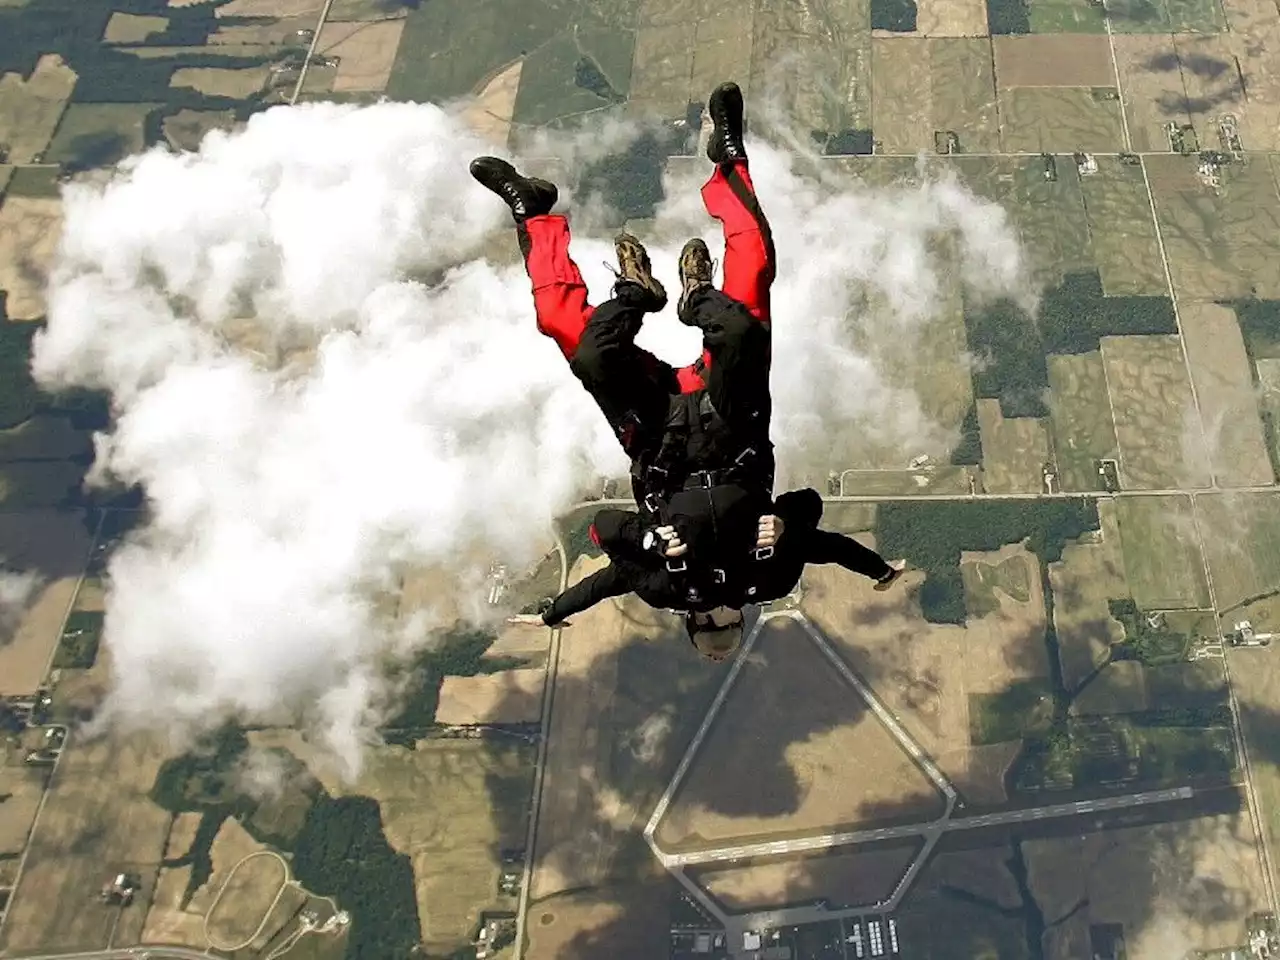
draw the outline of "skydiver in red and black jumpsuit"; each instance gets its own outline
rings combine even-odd
[[[815,533],[822,502],[816,490],[794,491],[773,502],[774,458],[770,437],[771,287],[776,271],[771,231],[756,198],[743,141],[743,97],[736,84],[725,83],[712,92],[707,107],[713,127],[706,154],[716,167],[701,191],[707,212],[722,223],[725,241],[722,290],[712,284],[713,266],[706,243],[696,238],[685,244],[680,256],[679,320],[702,331],[704,350],[699,361],[678,371],[634,344],[645,313],[663,310],[668,299],[639,240],[625,233],[615,239],[620,272],[610,300],[592,307],[581,274],[568,253],[570,236],[566,217],[550,214],[559,196],[554,184],[520,175],[509,163],[489,156],[472,161],[472,176],[510,205],[533,291],[539,330],[555,340],[574,372],[602,410],[632,462],[633,491],[642,515],[616,510],[600,510],[591,527],[592,537],[614,562],[545,607],[541,619],[550,626],[606,597],[635,590],[650,601],[686,611],[686,624],[694,644],[706,655],[719,660],[737,648],[742,639],[742,603],[755,596],[770,600],[791,588],[805,562],[836,562],[888,586],[902,571],[847,537]],[[689,551],[699,562],[679,577],[635,562],[652,544],[667,558]],[[783,530],[783,517],[795,532],[781,536],[778,558],[760,566],[744,562],[753,544],[772,557],[773,530]],[[655,517],[664,539],[649,537]],[[840,541],[833,553],[821,536]]]
[[[691,474],[705,473],[703,486],[732,481],[771,496],[774,476],[773,448],[770,439],[770,287],[776,272],[770,228],[757,201],[742,140],[743,99],[736,84],[722,84],[711,96],[707,107],[714,127],[706,150],[716,169],[701,191],[708,213],[723,224],[725,243],[722,290],[712,284],[713,265],[705,242],[691,239],[681,252],[679,319],[703,331],[703,354],[695,364],[676,370],[634,344],[645,313],[663,310],[668,299],[662,284],[653,277],[648,255],[640,241],[625,232],[615,239],[620,272],[610,300],[591,306],[581,273],[569,254],[570,231],[566,217],[550,213],[559,196],[555,185],[521,175],[507,162],[489,156],[472,162],[472,176],[511,206],[525,263],[531,280],[539,330],[555,340],[574,372],[602,410],[632,462],[633,493],[643,510],[652,504],[651,493],[664,499],[681,490]]]

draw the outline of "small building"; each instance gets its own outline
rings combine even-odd
[[[140,878],[132,874],[119,873],[103,885],[98,898],[103,902],[110,905],[127,906],[132,902],[135,892],[141,887]]]
[[[34,766],[51,766],[55,765],[60,751],[51,750],[42,748],[37,750],[29,751],[25,757],[25,763]]]
[[[521,871],[506,869],[501,872],[498,885],[499,893],[504,896],[513,897],[517,897],[520,891],[522,880]]]
[[[486,913],[481,914],[480,924],[475,938],[476,956],[477,960],[482,960],[506,946],[514,942],[516,930],[515,914],[509,913]]]
[[[1118,491],[1120,487],[1118,471],[1118,464],[1116,460],[1107,458],[1096,461],[1097,465],[1097,471],[1105,491],[1109,493]]]
[[[1257,647],[1268,646],[1273,638],[1273,633],[1257,633],[1250,621],[1244,620],[1236,623],[1234,633],[1230,635],[1228,639],[1232,646]]]

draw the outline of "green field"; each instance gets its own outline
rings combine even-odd
[[[1128,497],[1117,500],[1117,509],[1126,577],[1136,605],[1145,611],[1209,606],[1209,599],[1190,496],[1159,496],[1155,497]]]
[[[1197,498],[1207,557],[1219,606],[1224,613],[1249,601],[1280,591],[1280,493],[1236,493],[1229,494],[1202,495]]]
[[[1092,491],[1104,488],[1096,467],[1096,460],[1117,458],[1118,450],[1101,353],[1095,353],[1047,357],[1050,396],[1049,403],[1055,453],[1061,489],[1069,491]]]
[[[1030,598],[1030,574],[1025,557],[1012,556],[996,564],[980,561],[961,562],[961,571],[966,597],[966,606],[970,616],[976,619],[999,610],[999,602],[994,591],[999,590],[1016,601],[1026,603]]]
[[[1273,473],[1280,471],[1280,359],[1259,356],[1254,362],[1259,386],[1259,411],[1262,418],[1268,453],[1271,462]]]
[[[1207,659],[1198,661],[1144,668],[1149,703],[1159,707],[1201,707],[1226,701],[1227,695],[1225,677],[1221,661]]]
[[[871,57],[870,0],[850,0],[824,6],[818,17],[805,3],[777,2],[755,4],[753,13],[746,13],[740,5],[726,15],[751,24],[750,45],[740,42],[738,56],[749,55],[746,63],[738,59],[737,71],[746,72],[749,97],[771,96],[798,135],[820,137],[850,129],[871,128],[871,85],[867,78]],[[709,0],[665,0],[657,6],[678,9],[688,31],[696,23],[701,36],[701,22],[723,9]],[[699,100],[706,91],[695,94]]]
[[[1081,178],[1082,191],[1099,272],[1107,296],[1131,295],[1152,296],[1168,296],[1169,290],[1157,240],[1155,223],[1141,167],[1124,163],[1112,156],[1094,157],[1099,170]]]
[[[919,593],[922,612],[929,622],[964,624],[967,619],[964,585],[960,569],[963,553],[997,550],[1006,545],[1024,542],[1042,563],[1060,560],[1064,547],[1087,532],[1098,528],[1097,502],[1082,498],[1069,500],[1036,499],[967,501],[898,501],[878,504],[875,531],[877,550],[885,556],[901,557],[928,575]]]
[[[1114,151],[1123,141],[1123,123],[1119,101],[1096,98],[1090,88],[1021,87],[1002,90],[1000,94],[1002,144],[1006,152],[1043,152],[1069,154],[1059,162],[1061,167],[1070,162],[1069,153],[1076,151]]]
[[[1217,485],[1228,488],[1270,486],[1274,478],[1253,372],[1236,315],[1228,305],[1218,304],[1184,303],[1180,311],[1182,334],[1202,422],[1205,426],[1207,458],[1212,467]]]
[[[1057,284],[1064,275],[1075,271],[1096,269],[1079,176],[1070,155],[1056,157],[1056,181],[1045,181],[1044,164],[1039,157],[967,157],[958,154],[945,159],[975,193],[1002,205],[1020,236],[1036,277],[1047,285]]]
[[[834,502],[825,502],[821,524],[822,528],[850,535],[865,533],[874,529],[876,520],[877,507],[876,503]]]
[[[1104,17],[1099,8],[1084,0],[1026,0],[1032,33],[1102,33],[1106,30]]]
[[[1108,0],[1107,9],[1114,31],[1120,33],[1214,33],[1227,30],[1226,19],[1218,0]]]
[[[442,954],[467,942],[483,908],[512,908],[515,904],[498,894],[499,850],[524,846],[535,755],[532,745],[474,740],[439,740],[420,741],[411,752],[393,747],[370,755],[359,789],[375,799],[388,840],[398,845],[413,836],[415,884],[424,942]],[[423,795],[431,796],[431,804],[422,804]]]
[[[973,904],[970,900],[941,893],[926,893],[908,898],[903,907],[895,912],[896,921],[903,937],[909,936],[909,960],[1031,960],[1032,955],[1028,949],[1024,920],[1016,911]]]
[[[959,134],[963,150],[969,152],[996,152],[1000,148],[997,102],[991,48],[986,38],[929,39],[930,73],[932,88],[932,130],[953,130]]]
[[[1280,195],[1267,164],[1231,164],[1221,168],[1221,190],[1208,190],[1196,176],[1196,158],[1168,154],[1145,158],[1175,289],[1181,299],[1217,301],[1255,296],[1263,299],[1280,297],[1280,272],[1274,268],[1280,251]]]
[[[386,93],[389,98],[399,101],[443,101],[466,95],[525,53],[543,46],[569,27],[569,12],[553,0],[474,0],[465,4],[428,2],[410,10]]]
[[[1199,729],[1144,727],[1134,727],[1134,737],[1139,757],[1139,777],[1144,783],[1159,784],[1173,784],[1183,782],[1189,777],[1221,778],[1229,775],[1235,766],[1234,742],[1230,727]]]
[[[635,35],[629,31],[609,30],[597,27],[560,35],[534,50],[524,61],[513,114],[516,123],[541,126],[561,119],[602,109],[625,100],[629,94],[635,41]]]
[[[24,166],[13,168],[6,192],[7,196],[41,198],[56,198],[60,196],[61,186],[58,181],[58,168],[53,166]]]
[[[942,465],[932,469],[916,470],[849,470],[844,473],[844,495],[899,495],[908,496],[925,493],[969,493],[969,472],[961,465]]]
[[[72,103],[63,115],[46,155],[47,162],[63,165],[68,171],[75,172],[114,164],[126,156],[141,152],[145,145],[145,124],[148,115],[161,105],[154,103]]]
[[[1044,466],[1053,462],[1046,420],[1026,417],[1002,417],[999,400],[979,399],[977,403],[983,459],[982,464],[983,487],[987,493],[1037,493],[1044,490]]]
[[[1008,689],[996,694],[969,694],[970,742],[974,745],[984,745],[1014,741],[1047,733],[1052,724],[1054,705],[1051,687],[1046,680],[1039,678],[1014,682]]]
[[[1144,788],[1175,785],[1194,778],[1220,783],[1226,781],[1237,765],[1229,714],[1221,706],[1181,711],[1156,710],[1107,716],[1071,716],[1065,725],[1043,739],[1032,741],[1018,776],[1018,790],[1032,792],[1051,786],[1140,785]]]
[[[1120,474],[1124,489],[1164,489],[1208,488],[1212,480],[1206,446],[1179,337],[1171,336],[1120,336],[1103,338],[1101,349],[1114,415],[1117,438],[1121,453]]]

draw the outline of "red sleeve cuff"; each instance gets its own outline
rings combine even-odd
[[[591,540],[596,547],[601,547],[601,544],[598,532],[594,523],[590,523],[588,532]]]

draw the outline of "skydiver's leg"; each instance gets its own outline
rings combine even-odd
[[[633,343],[645,313],[661,310],[667,301],[664,288],[653,276],[647,252],[638,240],[624,233],[614,240],[620,270],[613,297],[595,308],[589,303],[586,285],[569,252],[570,232],[566,217],[550,214],[558,195],[553,184],[521,176],[510,164],[496,158],[479,158],[470,168],[477,181],[507,201],[517,225],[518,241],[531,282],[539,331],[555,340],[574,373],[599,406],[633,464],[632,484],[637,503],[643,504],[647,487],[640,461],[660,445],[668,416],[670,396],[679,391],[675,371]]]
[[[567,360],[572,362],[595,308],[589,303],[586,285],[577,266],[569,255],[570,232],[565,216],[543,214],[517,223],[517,235],[527,272],[531,280],[537,325],[540,332],[554,340]]]
[[[682,289],[679,311],[681,321],[704,329],[704,353],[699,362],[678,372],[685,393],[705,386],[716,395],[723,395],[723,382],[713,387],[708,371],[715,368],[717,354],[725,354],[720,363],[731,362],[752,370],[747,374],[735,374],[758,382],[743,387],[749,393],[767,392],[769,352],[766,337],[753,336],[745,344],[733,329],[716,336],[706,336],[717,316],[736,314],[732,304],[739,304],[767,330],[771,321],[770,290],[777,269],[770,227],[756,198],[743,142],[743,105],[741,91],[734,83],[719,86],[709,99],[708,111],[714,124],[706,152],[717,167],[701,191],[708,213],[722,224],[726,246],[723,291],[716,291],[712,282],[712,262],[706,246],[700,239],[691,240],[682,251],[680,262]]]
[[[635,458],[661,429],[667,415],[668,396],[676,390],[674,370],[634,343],[646,312],[662,309],[666,294],[648,270],[647,256],[636,240],[623,234],[616,243],[622,270],[612,298],[596,307],[589,305],[585,284],[568,251],[570,235],[565,217],[545,215],[529,218],[517,227],[532,286],[539,330],[556,341],[574,373],[600,407],[629,457]]]
[[[707,155],[717,167],[701,191],[708,214],[721,222],[726,246],[722,292],[745,305],[756,319],[767,325],[770,321],[770,288],[776,274],[776,260],[770,227],[759,204],[750,175],[744,143],[744,105],[740,89],[733,82],[720,85],[710,96],[707,108],[714,126],[707,147]]]
[[[709,214],[722,223],[725,242],[722,289],[724,294],[745,305],[754,318],[767,326],[771,320],[770,289],[776,274],[775,254],[770,227],[756,197],[745,157],[730,164],[719,165],[702,189],[704,204]]]

